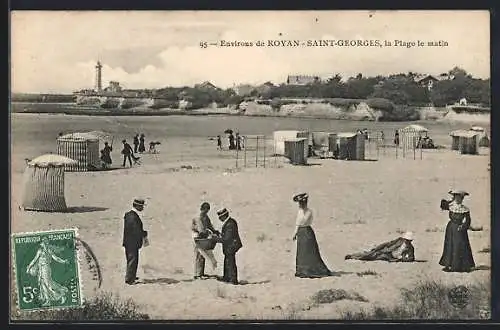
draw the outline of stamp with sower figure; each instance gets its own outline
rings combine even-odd
[[[73,308],[82,306],[83,302],[77,246],[77,229],[72,229],[25,233],[12,233],[13,266],[15,267],[18,308],[22,311],[30,311],[46,309]]]

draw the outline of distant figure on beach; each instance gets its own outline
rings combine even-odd
[[[242,138],[239,133],[240,132],[236,132],[236,149],[238,150],[242,150]]]
[[[220,135],[217,135],[217,149],[219,150],[223,150],[222,144],[222,140]]]
[[[365,140],[367,140],[369,139],[369,136],[367,128],[364,128],[362,132],[363,136],[364,134]]]
[[[146,135],[142,134],[141,133],[139,141],[139,145],[138,152],[141,153],[145,152],[146,148],[145,150],[145,136]]]
[[[101,151],[101,160],[103,164],[103,168],[107,168],[112,164],[112,160],[110,154],[112,150],[113,150],[111,146],[109,146],[108,142],[105,142],[105,146],[104,147]]]
[[[211,207],[209,203],[203,202],[200,207],[200,211],[199,215],[192,219],[192,226],[191,228],[194,241],[194,279],[205,279],[205,260],[209,260],[214,271],[217,267],[217,262],[212,251],[216,244],[211,245],[211,249],[202,246],[197,240],[202,239],[213,239],[215,244],[216,242],[214,236],[217,237],[220,235],[220,231],[215,230],[208,215]]]
[[[381,144],[384,145],[385,143],[385,136],[384,131],[379,132],[381,133],[380,136]]]
[[[242,243],[239,235],[237,221],[229,216],[229,211],[225,208],[217,212],[219,219],[223,223],[219,240],[222,244],[222,248],[224,256],[224,267],[222,281],[236,285],[238,282],[236,258],[235,259],[236,254],[242,247]]]
[[[396,147],[398,147],[400,143],[400,139],[399,132],[397,129],[395,132],[394,139],[394,143]]]
[[[159,152],[156,148],[156,146],[162,144],[158,141],[151,141],[149,144],[149,153],[151,153],[155,154]]]
[[[139,142],[139,134],[136,134],[134,137],[133,141],[134,147],[134,153],[137,153],[138,152]]]
[[[296,229],[292,239],[297,241],[296,268],[295,276],[303,278],[314,278],[330,276],[333,274],[332,273],[325,264],[321,257],[315,234],[311,226],[313,219],[313,215],[312,210],[308,208],[308,199],[309,197],[307,193],[301,193],[293,197],[293,201],[299,203],[299,208],[296,220]]]
[[[228,137],[229,141],[229,150],[234,150],[236,148],[235,143],[235,138],[232,132],[230,132]]]
[[[139,259],[139,251],[143,246],[143,244],[148,235],[148,232],[143,230],[142,215],[145,205],[144,199],[134,199],[132,209],[124,215],[124,222],[123,241],[122,245],[125,249],[126,260],[127,264],[126,268],[125,283],[131,285],[136,284],[138,279],[137,275],[137,271]]]
[[[125,167],[126,163],[127,158],[128,159],[130,166],[131,168],[132,166],[132,158],[134,161],[134,163],[137,163],[140,158],[141,157],[136,157],[133,155],[133,151],[131,146],[125,141],[127,140],[122,140],[123,146],[123,148],[121,152],[124,158],[123,159],[123,165],[121,166]]]
[[[411,262],[415,261],[414,250],[414,246],[412,245],[413,237],[413,232],[406,232],[404,235],[388,242],[383,243],[368,251],[348,255],[344,256],[346,260],[352,259],[356,260],[369,261],[381,260],[391,262]]]
[[[471,226],[471,218],[469,208],[462,204],[464,197],[469,195],[469,192],[453,190],[448,193],[453,196],[453,200],[449,201],[442,199],[440,206],[441,210],[449,211],[448,215],[449,221],[446,228],[443,252],[439,264],[444,267],[442,271],[451,272],[469,272],[475,267],[475,263],[473,257],[468,235],[468,231]]]

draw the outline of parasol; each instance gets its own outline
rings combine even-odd
[[[227,129],[223,132],[226,134],[232,134],[233,132],[233,130],[231,129]]]

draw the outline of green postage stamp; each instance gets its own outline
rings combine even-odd
[[[77,247],[76,243],[77,229],[67,229],[50,231],[12,234],[13,255],[14,259],[13,264],[16,275],[16,285],[18,296],[18,306],[20,310],[29,311],[45,309],[73,308],[82,306],[83,300]]]

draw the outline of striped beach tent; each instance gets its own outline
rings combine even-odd
[[[420,125],[413,124],[408,126],[407,126],[400,130],[401,140],[402,147],[407,150],[411,150],[417,147],[419,138],[427,136],[428,132],[428,129]]]
[[[57,138],[57,154],[76,160],[77,163],[65,165],[65,171],[71,171],[78,172],[96,170],[100,168],[100,152],[99,137],[92,133],[86,132],[83,133],[79,132],[67,134]]]
[[[76,164],[76,161],[67,157],[52,154],[48,154],[36,158],[30,161],[25,172],[24,183],[24,193],[22,206],[24,210],[55,212],[61,212],[66,211],[67,207],[65,199],[64,188],[64,167],[68,165]]]

